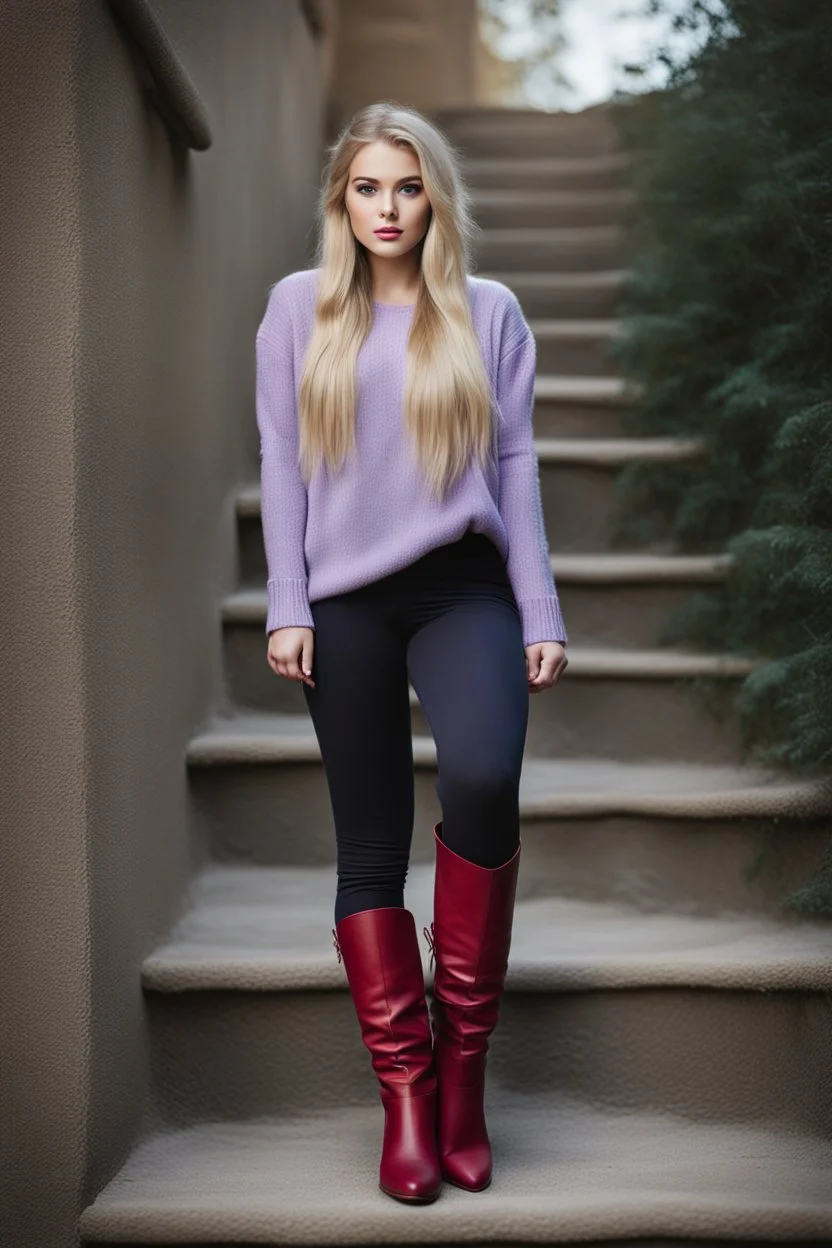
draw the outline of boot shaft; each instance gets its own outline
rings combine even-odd
[[[384,907],[355,913],[341,920],[334,931],[336,948],[343,963],[360,1026],[363,1041],[371,1056],[372,1066],[382,1085],[382,1098],[423,1094],[435,1086],[432,1050],[432,1037],[425,993],[424,975],[414,918],[410,911],[401,907]]]
[[[484,1056],[489,1036],[496,1024],[508,966],[520,853],[520,846],[506,863],[495,869],[483,868],[455,854],[442,842],[440,821],[435,825],[436,869],[434,892],[434,918],[430,938],[435,964],[432,1013],[438,1039],[442,1038],[444,1050],[453,1047],[461,1057],[463,1051],[471,1060],[478,1051]]]

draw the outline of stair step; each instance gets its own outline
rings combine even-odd
[[[613,318],[599,319],[577,319],[533,318],[528,322],[537,340],[557,339],[571,342],[589,339],[612,339],[621,335],[621,323]]]
[[[705,453],[705,444],[703,439],[675,437],[638,437],[605,439],[595,438],[570,438],[540,437],[534,439],[536,453],[540,463],[565,464],[577,464],[602,468],[623,466],[635,460],[664,461],[678,461],[690,458],[698,458]]]
[[[832,1026],[827,997],[832,986],[832,923],[786,923],[779,917],[682,915],[666,910],[649,913],[619,901],[578,899],[535,893],[537,872],[521,861],[507,988],[489,1053],[489,1098],[499,1102],[510,1092],[550,1096],[558,1090],[612,1109],[661,1109],[698,1121],[742,1121],[824,1133],[832,1116],[832,1088],[825,1076]],[[182,1126],[205,1117],[279,1116],[362,1102],[367,1067],[342,968],[337,961],[331,937],[336,872],[211,866],[192,893],[192,906],[163,945],[145,960],[142,973],[155,1065],[154,1098],[158,1123]],[[405,894],[419,933],[432,919],[433,864],[412,866]],[[228,1037],[250,1061],[227,1069]],[[419,939],[427,985],[432,984],[425,940]]]
[[[479,188],[491,191],[507,190],[518,191],[592,191],[625,189],[631,168],[631,158],[625,153],[617,152],[595,155],[528,156],[504,154],[484,156],[462,152],[463,176],[474,194]]]
[[[575,319],[584,316],[591,319],[607,319],[615,313],[626,271],[618,268],[586,272],[526,271],[513,267],[506,270],[484,270],[478,275],[502,282],[515,293],[528,320],[534,318]]]
[[[703,439],[675,437],[571,438],[546,437],[534,437],[534,448],[540,464],[555,464],[578,465],[602,468],[618,468],[636,460],[663,461],[675,462],[690,458],[697,458],[705,453],[705,445]],[[260,517],[261,491],[259,483],[249,483],[238,488],[236,495],[236,509],[238,516],[246,518]],[[545,397],[552,398],[566,390],[554,379],[540,379],[551,384]],[[605,401],[601,396],[606,390],[610,399],[615,397],[614,387],[597,388],[596,401]]]
[[[565,249],[592,246],[612,245],[620,240],[622,233],[621,227],[617,224],[597,225],[519,227],[490,227],[482,230],[482,237],[486,240],[504,243],[528,243],[530,247],[538,248],[556,245]]]
[[[646,554],[672,554],[677,544],[670,519],[661,514],[654,515],[655,527],[642,532],[633,517],[621,479],[623,471],[650,464],[678,465],[690,476],[701,470],[698,463],[708,455],[707,440],[693,437],[562,437],[538,436],[533,440],[539,467],[540,490],[545,530],[549,546],[570,554],[624,552]],[[685,466],[693,460],[693,473]]]
[[[567,1242],[652,1236],[779,1239],[822,1238],[832,1236],[831,1144],[812,1135],[744,1126],[689,1123],[670,1114],[605,1112],[566,1096],[513,1096],[492,1110],[489,1121],[495,1160],[495,1182],[476,1197],[447,1185],[436,1203],[412,1209],[378,1192],[381,1110],[368,1080],[367,1104],[268,1121],[204,1122],[184,1130],[162,1131],[139,1144],[113,1179],[81,1214],[78,1233],[88,1241],[180,1243],[382,1244]]]
[[[582,403],[606,402],[623,398],[626,393],[638,393],[635,384],[626,385],[623,378],[615,376],[617,364],[613,357],[613,346],[622,334],[620,323],[613,319],[565,319],[533,317],[528,322],[536,340],[537,362],[536,383],[558,381],[563,385],[575,384],[560,401],[571,401],[580,409]],[[536,390],[536,399],[542,397]],[[585,432],[578,427],[575,432]],[[600,382],[601,386],[590,384]]]
[[[540,489],[545,528],[550,545],[566,553],[611,552],[611,547],[625,545],[613,537],[621,506],[618,486],[618,471],[631,464],[641,462],[681,463],[702,458],[706,452],[705,439],[676,437],[583,438],[539,436],[533,442],[539,466]],[[237,512],[241,520],[256,519],[258,523],[240,532],[241,569],[246,580],[262,573],[264,562],[261,527],[259,521],[260,497],[259,484],[250,484],[237,492]],[[627,544],[633,553],[671,554],[672,536],[665,525],[660,535],[642,539],[628,535]]]
[[[612,269],[626,263],[631,247],[627,234],[621,226],[616,224],[568,226],[538,225],[512,226],[492,226],[480,229],[476,247],[477,263],[483,267],[523,269],[533,265],[542,271],[550,270],[562,273]]]
[[[581,554],[552,554],[551,561],[554,575],[563,583],[623,584],[628,583],[674,583],[695,584],[722,581],[735,561],[730,554],[704,555],[607,553],[601,554]]]
[[[520,782],[520,816],[530,818],[605,815],[627,813],[702,819],[712,817],[772,817],[807,818],[832,813],[832,781],[798,778],[758,766],[728,766],[654,762],[636,763],[593,758],[548,759],[525,757]],[[196,768],[320,761],[319,747],[310,721],[303,726],[296,715],[262,712],[246,712],[218,718],[188,742],[186,757],[188,765]],[[437,764],[435,742],[427,736],[413,739],[414,766],[433,770]]]
[[[618,467],[637,459],[674,461],[701,456],[704,451],[703,439],[685,439],[680,437],[578,438],[536,437],[534,441],[535,452],[541,462],[585,465],[603,467]],[[261,503],[261,488],[259,483],[254,482],[239,486],[236,492],[236,515],[245,518],[260,517]],[[543,379],[550,383],[552,392],[559,392],[559,379]]]
[[[661,649],[629,650],[613,647],[583,645],[574,647],[570,645],[567,650],[569,664],[560,679],[611,677],[626,680],[673,680],[698,676],[735,678],[749,675],[764,660],[738,656],[690,652],[671,648]]]
[[[599,648],[619,652],[676,653],[659,644],[664,620],[698,587],[722,582],[732,565],[731,555],[626,554],[617,552],[606,554],[550,554],[550,565],[558,588],[570,637],[568,674],[576,675],[573,659],[577,656],[579,673],[588,669],[581,656]],[[266,588],[252,587],[230,593],[221,603],[228,697],[238,705],[269,705],[277,709],[295,709],[294,694],[286,695],[286,682],[276,685],[272,678],[265,693],[262,678],[272,674],[262,670],[267,602]],[[255,565],[247,575],[265,585],[265,566],[262,545]],[[247,547],[255,558],[254,534]],[[263,633],[256,638],[249,636],[255,627]],[[284,704],[288,695],[292,704]]]
[[[510,224],[516,227],[569,226],[607,225],[620,223],[631,210],[635,202],[635,195],[631,188],[625,187],[581,190],[533,189],[498,189],[479,186],[471,191],[474,216],[481,228],[499,227]]]
[[[559,679],[566,681],[582,677],[610,676],[625,679],[668,680],[695,676],[734,677],[747,675],[763,662],[761,658],[694,652],[671,648],[627,649],[609,646],[575,645],[570,643],[567,649],[568,666]],[[221,610],[223,622],[229,624],[259,625],[264,631],[268,603],[266,591],[246,590],[233,593],[224,600]],[[554,566],[566,558],[551,560]],[[561,579],[565,582],[570,578],[565,573]],[[412,700],[417,698],[413,691]]]
[[[600,155],[615,152],[620,146],[618,133],[609,115],[532,112],[514,115],[518,111],[512,109],[501,112],[485,112],[480,116],[441,118],[439,122],[463,158],[498,155],[535,158],[541,152],[581,155],[587,154]]]
[[[722,581],[733,564],[733,558],[730,554],[701,555],[610,553],[596,554],[580,553],[576,554],[550,554],[550,562],[554,576],[559,584],[592,584],[596,585],[655,584],[667,583],[692,585]],[[262,623],[265,628],[266,590],[242,589],[228,594],[221,604],[222,621],[229,623]],[[259,496],[254,506],[247,490],[241,490],[238,496],[238,512],[242,515],[259,515]]]
[[[802,780],[761,767],[650,762],[639,763],[589,758],[568,760],[529,758],[524,765],[521,783],[521,810],[526,818],[624,813],[702,819],[722,817],[774,817],[805,818],[832,813],[832,782],[825,780]]]
[[[591,224],[618,224],[618,216],[638,203],[635,192],[628,186],[572,189],[541,189],[480,186],[473,187],[471,194],[476,209],[491,208],[503,210],[512,220],[528,206],[540,209],[544,217],[543,224],[551,225],[560,212],[568,210],[574,212],[576,218],[574,225],[579,227]],[[483,166],[492,163],[500,170],[531,166],[538,168],[538,162],[505,160],[496,162],[470,161],[469,166],[479,172]],[[613,217],[612,221],[597,222],[586,220],[595,211],[603,211]],[[560,163],[567,168],[582,167],[582,162],[568,161]],[[544,166],[550,168],[554,162],[546,161]],[[589,168],[597,168],[597,162],[593,162]]]
[[[623,648],[619,645],[569,643],[568,647],[568,664],[553,696],[531,698],[525,745],[528,755],[554,753],[563,758],[585,755],[589,745],[594,753],[622,760],[649,757],[686,760],[702,763],[741,760],[739,730],[727,702],[737,694],[737,684],[763,661],[744,656],[692,652],[677,648]],[[227,699],[236,709],[295,713],[298,724],[307,722],[307,708],[301,684],[276,677],[266,662],[265,624],[267,605],[265,590],[236,595],[225,604],[224,649]],[[720,692],[729,714],[715,717],[685,682],[706,677],[711,698]],[[416,742],[432,735],[417,693],[410,687],[411,729]],[[598,603],[586,608],[599,612]]]
[[[574,628],[575,610],[571,604],[580,587],[587,587],[587,592],[614,592],[618,595],[629,587],[648,589],[652,587],[691,589],[696,586],[722,582],[734,563],[731,554],[684,555],[680,554],[598,553],[550,553],[550,566],[564,604],[569,606],[569,634],[577,639],[570,643],[570,670],[574,674],[572,660],[587,647],[597,646],[598,642],[589,642],[580,635],[580,626]],[[243,588],[226,595],[220,607],[222,623],[229,626],[260,625],[264,630],[267,608],[266,588]],[[238,497],[238,511],[245,516],[259,515],[259,504],[244,490]],[[615,648],[623,654],[648,648],[619,640],[617,635]],[[616,631],[625,620],[625,612],[619,603],[617,611]],[[609,617],[610,606],[607,602],[603,609]],[[656,654],[663,653],[658,647],[651,647]]]
[[[674,913],[646,913],[620,902],[553,897],[522,899],[522,889],[516,906],[507,990],[523,992],[561,992],[679,986],[716,989],[832,991],[832,923],[811,922],[789,925],[762,916],[691,916]],[[192,884],[187,910],[170,936],[142,964],[142,986],[160,993],[227,990],[240,992],[344,989],[346,980],[333,952],[331,933],[335,879],[330,867],[269,868],[235,864],[210,864]],[[414,864],[408,876],[405,898],[420,931],[432,916],[433,864]],[[428,983],[433,979],[423,941],[423,962]]]
[[[629,649],[607,646],[575,645],[570,644],[567,652],[569,663],[560,680],[584,677],[615,677],[625,679],[667,680],[697,676],[736,677],[748,675],[764,660],[750,657],[694,652],[671,648]],[[258,625],[265,629],[268,600],[266,591],[244,590],[228,595],[221,607],[223,623]],[[555,568],[566,559],[553,557],[551,561]],[[411,685],[411,703],[419,702]],[[577,565],[582,557],[576,556],[574,561]],[[568,574],[561,579],[568,581]]]
[[[571,403],[578,405],[619,405],[631,402],[636,392],[620,378],[612,376],[604,377],[591,376],[581,377],[547,374],[538,372],[535,382],[534,390],[535,402]],[[574,439],[586,442],[590,439]]]
[[[711,763],[625,760],[581,755],[568,738],[569,724],[553,734],[557,750],[565,734],[567,747],[550,759],[524,755],[519,792],[519,808],[525,845],[523,874],[535,895],[562,895],[594,901],[612,899],[647,910],[710,915],[721,911],[782,915],[782,898],[805,883],[819,866],[832,812],[832,785],[773,774],[760,768]],[[328,866],[335,861],[335,835],[330,797],[314,731],[307,715],[248,712],[215,722],[186,749],[194,823],[211,860],[273,866]],[[434,860],[431,826],[442,814],[436,791],[437,757],[433,739],[414,735],[412,865]],[[636,726],[629,705],[621,723]],[[613,703],[616,684],[610,681],[607,702]]]
[[[587,140],[597,135],[609,140],[618,134],[614,119],[616,107],[605,102],[576,111],[543,109],[531,106],[506,106],[502,104],[477,104],[442,107],[432,112],[431,116],[455,142],[461,142],[464,136],[473,135],[488,140],[494,138],[525,136],[533,136],[543,140],[556,141],[560,148],[574,141],[587,145]]]

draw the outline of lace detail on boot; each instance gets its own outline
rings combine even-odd
[[[338,964],[342,963],[342,955],[340,945],[337,936],[336,929],[332,927],[333,942],[333,946],[337,954]]]
[[[435,963],[435,941],[434,924],[431,922],[430,927],[424,926],[423,933],[430,951],[430,969],[433,970]]]
[[[428,1011],[433,1041],[436,1042],[439,1025],[439,1009],[435,993],[430,994],[428,1006]],[[435,961],[435,942],[434,925],[432,922],[429,927],[425,926],[422,931],[430,951],[430,969],[434,969]]]

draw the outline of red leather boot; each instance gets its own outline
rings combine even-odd
[[[490,1184],[492,1176],[492,1153],[484,1116],[484,1082],[489,1038],[496,1024],[508,963],[520,851],[520,845],[510,860],[495,870],[481,867],[455,854],[441,840],[442,820],[433,827],[436,852],[433,925],[425,931],[435,962],[432,1014],[434,1026],[434,1058],[439,1087],[437,1125],[440,1162],[444,1179],[469,1191],[481,1191]]]
[[[431,1029],[425,994],[425,984],[415,920],[411,912],[403,907],[383,907],[354,913],[341,920],[333,930],[336,950],[344,965],[364,1042],[379,1080],[385,1119],[379,1178],[380,1189],[396,1199],[417,1203],[430,1203],[440,1194],[442,1181],[436,1142],[436,1107],[437,1083],[433,1062]]]

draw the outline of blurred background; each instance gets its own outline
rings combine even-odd
[[[506,1165],[534,1138],[534,1172],[508,1169],[483,1222],[448,1198],[430,1235],[450,1244],[506,1230],[522,1242],[639,1235],[752,1241],[832,1238],[829,1196],[832,816],[832,266],[832,7],[820,0],[56,0],[0,0],[0,408],[2,412],[0,594],[3,603],[0,996],[2,1011],[0,1242],[13,1248],[93,1244],[416,1241],[416,1230],[382,1222],[371,1186],[376,1119],[362,1118],[374,1096],[329,937],[334,843],[325,779],[300,690],[276,679],[265,662],[265,582],[254,405],[254,340],[272,282],[310,262],[324,149],[357,107],[384,97],[424,110],[458,147],[481,231],[475,270],[515,290],[538,343],[534,433],[551,560],[569,634],[569,665],[554,691],[532,700],[521,796],[524,859],[505,1017],[490,1060],[494,1101],[517,1138]],[[430,826],[437,816],[435,742],[411,689],[416,810],[411,895],[421,923],[429,917]],[[570,1135],[583,1149],[566,1187],[556,1181]]]
[[[496,102],[529,105],[539,109],[575,111],[608,100],[621,91],[658,89],[667,83],[669,67],[660,57],[665,54],[683,57],[697,47],[697,32],[679,22],[691,9],[685,0],[670,0],[660,5],[644,0],[520,0],[480,0],[481,35],[492,74],[487,80]],[[627,71],[640,70],[638,83]]]

